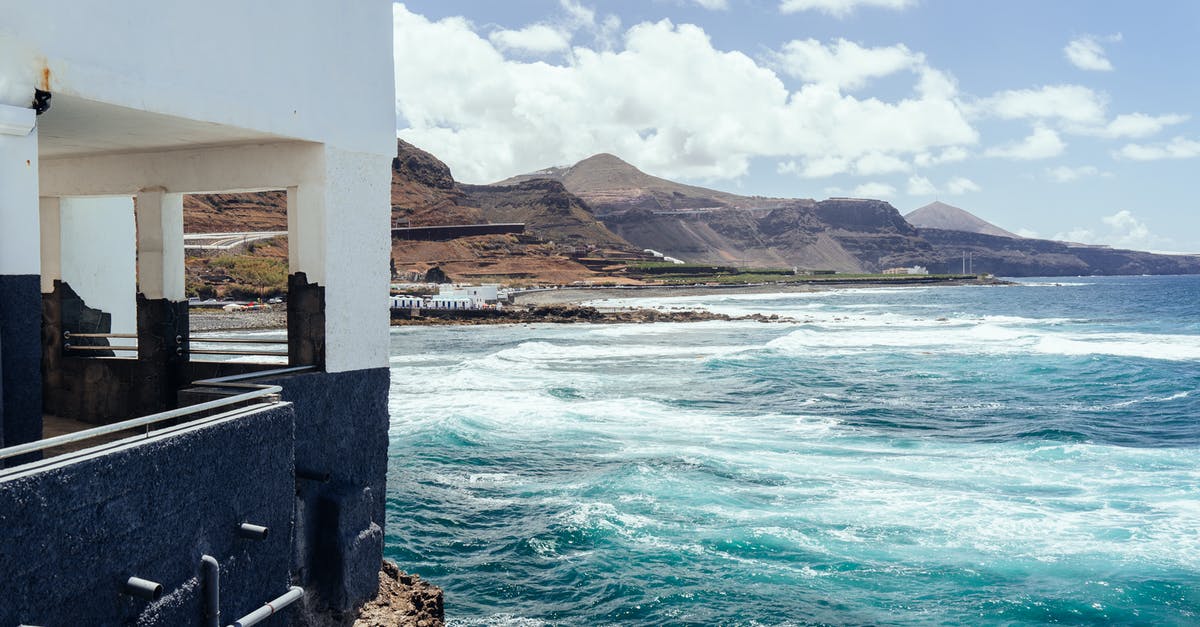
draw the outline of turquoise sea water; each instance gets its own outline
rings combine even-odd
[[[399,328],[393,331],[387,555],[445,588],[448,619],[457,624],[578,625],[619,624],[786,625],[811,624],[1200,624],[1200,277],[1035,279],[1021,286],[845,290],[825,293],[655,299],[638,305],[784,314],[801,323],[714,322],[686,324]]]

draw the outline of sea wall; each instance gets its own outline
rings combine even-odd
[[[293,570],[296,583],[315,593],[316,610],[347,612],[376,593],[382,556],[389,417],[386,403],[390,377],[387,367],[345,372],[304,374],[258,381],[282,386],[282,398],[295,406],[296,525]]]
[[[289,582],[292,517],[296,485],[293,462],[295,412],[289,403],[167,430],[152,438],[119,444],[77,460],[57,463],[46,461],[30,471],[11,469],[0,481],[0,526],[6,535],[0,553],[0,625],[112,625],[167,626],[199,624],[202,616],[201,556],[208,553],[220,561],[222,624],[228,623],[284,592]],[[122,594],[122,583],[132,575],[163,584],[162,598],[152,602]],[[244,539],[236,533],[242,521],[266,526],[271,530],[265,540]]]

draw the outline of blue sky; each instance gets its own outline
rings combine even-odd
[[[458,179],[479,184],[553,165],[566,165],[598,152],[611,152],[655,175],[751,195],[821,198],[843,194],[887,199],[904,213],[938,198],[1022,234],[1161,251],[1200,252],[1200,205],[1193,188],[1200,169],[1200,2],[881,0],[547,0],[457,2],[410,0],[395,6],[398,134],[448,162]]]

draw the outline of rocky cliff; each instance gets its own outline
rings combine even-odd
[[[753,266],[792,266],[848,272],[872,272],[895,266],[925,265],[933,272],[960,272],[964,254],[972,255],[974,271],[1006,276],[1037,276],[1095,274],[1163,274],[1200,272],[1200,258],[1149,253],[1022,238],[956,207],[936,202],[903,216],[885,201],[836,197],[822,201],[744,196],[682,184],[649,175],[611,155],[601,153],[569,167],[552,168],[502,181],[496,185],[511,185],[544,177],[559,182],[570,192],[587,201],[604,224],[632,244],[691,262]]]

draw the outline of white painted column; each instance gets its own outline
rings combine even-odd
[[[136,241],[133,198],[129,196],[105,196],[101,197],[63,197],[59,199],[43,199],[43,218],[49,200],[56,200],[60,222],[59,246],[61,251],[59,276],[88,306],[109,313],[112,317],[112,333],[135,333],[137,326],[136,293]],[[44,272],[42,292],[47,292],[47,277]],[[49,253],[44,251],[43,258],[50,257]]]
[[[289,274],[304,272],[309,283],[325,285],[325,255],[326,226],[325,187],[322,179],[303,182],[301,186],[287,187],[287,207],[289,262]]]
[[[383,367],[388,365],[389,313],[386,305],[390,282],[391,156],[349,152],[325,146],[324,213],[324,276],[326,311],[326,371],[333,372]]]
[[[136,197],[137,261],[137,278],[138,292],[148,299],[167,299],[174,302],[186,301],[185,290],[183,233],[183,195],[158,189],[140,191]]]
[[[31,109],[0,104],[0,275],[36,275],[40,273],[40,220],[38,196],[38,148],[35,113]]]
[[[62,279],[62,242],[61,219],[61,205],[59,197],[41,197],[39,202],[40,224],[41,293],[46,294],[53,292],[54,281]]]

